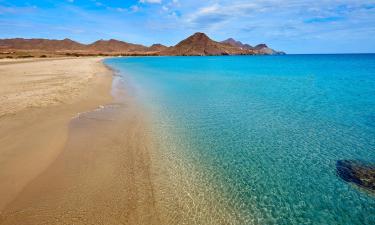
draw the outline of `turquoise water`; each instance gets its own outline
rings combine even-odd
[[[226,198],[220,203],[232,213],[237,211],[239,215],[234,216],[239,223],[270,224],[375,224],[375,195],[345,182],[337,176],[335,167],[337,160],[351,159],[375,162],[375,55],[307,55],[261,56],[195,57],[148,57],[107,59],[106,63],[119,71],[122,78],[134,87],[134,94],[153,117],[155,133],[160,129],[169,130],[168,139],[164,132],[160,132],[160,137],[165,143],[161,144],[161,148],[179,157],[183,156],[199,170],[200,181],[204,180],[211,184],[215,194],[222,194]]]

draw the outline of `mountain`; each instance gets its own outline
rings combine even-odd
[[[285,54],[284,52],[273,50],[275,49],[270,48],[265,44],[259,44],[254,47],[255,51],[256,49],[260,54],[273,55],[281,55]]]
[[[229,38],[229,39],[223,41],[220,43],[228,44],[232,46],[233,46],[244,49],[253,50],[255,49],[250,45],[246,44],[243,44],[242,42],[234,40],[233,38]]]
[[[125,42],[112,39],[108,40],[100,40],[88,45],[83,44],[73,41],[69,39],[60,40],[38,39],[30,39],[17,38],[13,39],[0,39],[0,49],[25,50],[34,50],[49,51],[74,51],[96,53],[108,53],[119,52],[123,53],[134,52],[146,52],[148,48],[142,45],[133,44]]]
[[[237,47],[243,49],[255,50],[257,53],[258,54],[272,55],[285,54],[284,52],[277,51],[268,47],[266,44],[259,44],[254,47],[248,44],[243,44],[243,43],[232,38],[230,38],[221,42],[222,43]]]
[[[111,40],[100,40],[88,45],[87,50],[95,52],[107,53],[116,52],[122,53],[139,52],[145,52],[147,49],[147,47],[142,45],[128,43],[126,42],[120,41],[113,39],[109,39]]]
[[[254,54],[253,50],[246,50],[233,46],[211,40],[206,34],[198,32],[194,34],[186,39],[180,42],[177,45],[159,53],[162,55],[177,55],[184,56],[197,55],[201,56],[208,55],[227,55]]]
[[[69,39],[60,40],[38,39],[30,39],[16,38],[14,39],[0,39],[0,49],[4,49],[25,50],[35,50],[52,51],[83,50],[86,46],[77,42],[73,41]]]
[[[154,44],[148,48],[148,51],[154,52],[158,52],[167,50],[168,48],[167,46],[160,44]]]
[[[211,39],[205,34],[198,32],[185,39],[174,46],[168,47],[161,44],[155,44],[149,47],[137,44],[130,43],[113,39],[107,40],[99,40],[90,44],[82,44],[69,39],[58,40],[40,39],[25,39],[21,38],[7,39],[0,39],[0,57],[13,57],[11,54],[18,58],[21,53],[31,57],[45,55],[52,56],[67,55],[71,56],[98,55],[107,55],[111,56],[120,55],[173,55],[184,56],[197,55],[201,56],[210,55],[243,55],[266,54],[284,54],[286,53],[276,51],[263,44],[258,45],[254,47],[231,38],[222,42],[218,42]]]

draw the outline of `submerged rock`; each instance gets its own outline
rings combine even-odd
[[[371,191],[375,191],[375,165],[355,160],[338,160],[336,163],[336,171],[338,176],[347,182],[353,183],[362,188],[364,188]]]

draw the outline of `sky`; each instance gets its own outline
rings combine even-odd
[[[284,51],[288,53],[362,53],[375,52],[375,0],[235,0],[64,0],[54,1],[50,0],[0,0],[0,38],[12,38],[16,37],[60,39],[69,38],[84,43],[90,43],[100,39],[117,39],[133,43],[148,45],[155,43],[161,43],[167,45],[174,45],[183,39],[196,32],[204,32],[215,40],[220,41],[231,37],[242,42],[252,45],[264,43],[275,49]]]

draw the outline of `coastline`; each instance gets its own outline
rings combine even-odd
[[[97,75],[81,82],[77,82],[79,89],[72,88],[68,91],[79,90],[81,94],[62,92],[72,98],[54,100],[39,103],[35,106],[27,106],[28,101],[16,106],[21,110],[3,115],[0,119],[1,128],[0,144],[9,148],[8,152],[1,152],[0,161],[13,160],[1,165],[4,169],[0,170],[0,182],[10,177],[19,184],[25,182],[22,187],[13,184],[13,188],[1,189],[8,201],[0,211],[0,225],[11,224],[160,224],[256,224],[263,219],[262,213],[255,203],[250,205],[240,204],[243,193],[232,195],[233,188],[240,188],[237,182],[233,182],[234,186],[227,186],[228,180],[221,180],[220,173],[212,173],[210,165],[201,162],[200,154],[194,153],[194,145],[188,142],[189,138],[182,138],[184,133],[173,120],[169,120],[167,111],[153,111],[139,93],[143,88],[146,92],[152,90],[137,85],[133,75],[129,76],[131,69],[117,67],[108,60],[104,63],[101,58],[83,58],[73,62],[66,59],[73,68],[81,66],[83,61],[92,60]],[[52,60],[48,62],[49,69],[60,76],[67,73]],[[33,84],[40,85],[44,82],[38,80]],[[31,178],[30,173],[40,171]],[[25,61],[21,69],[25,71]],[[56,98],[53,92],[49,97]],[[6,168],[7,164],[15,166]],[[167,126],[172,123],[178,126]],[[103,72],[105,76],[98,76]],[[9,173],[4,175],[1,171]]]
[[[8,204],[4,205],[0,215],[0,224],[59,224],[64,223],[73,224],[118,224],[122,222],[133,224],[161,224],[165,220],[159,212],[154,191],[151,164],[152,164],[149,152],[152,147],[152,143],[147,126],[146,117],[131,95],[129,89],[116,88],[116,76],[110,86],[113,98],[107,100],[103,106],[93,107],[91,111],[80,109],[80,113],[71,119],[73,115],[59,124],[49,124],[54,127],[60,124],[59,140],[50,140],[57,146],[45,162],[43,168],[38,168],[40,172],[28,180],[25,184],[17,193],[13,192],[13,198],[8,198]],[[61,114],[61,107],[56,106],[50,114],[56,113]],[[44,143],[48,137],[43,133],[41,142]],[[106,70],[115,73],[112,69],[103,63]],[[104,93],[93,90],[97,96]],[[106,88],[106,96],[111,92]],[[56,121],[56,115],[52,116]]]
[[[0,143],[2,147],[0,151],[0,179],[1,183],[0,190],[0,218],[7,206],[37,177],[51,165],[61,152],[68,137],[68,128],[70,122],[78,113],[95,109],[99,106],[112,102],[112,97],[110,93],[112,82],[112,74],[101,62],[103,58],[83,58],[77,59],[66,58],[62,59],[42,60],[18,60],[11,63],[0,64],[0,74],[1,78],[0,89],[1,102],[0,109]]]
[[[141,148],[135,152],[141,151],[146,157],[144,161],[149,163],[148,168],[146,173],[139,173],[138,176],[146,175],[143,179],[149,181],[151,192],[149,195],[153,204],[153,211],[156,212],[157,224],[252,224],[255,219],[254,215],[249,215],[242,209],[235,207],[231,208],[230,196],[223,192],[211,178],[207,176],[207,169],[196,163],[200,161],[190,154],[188,139],[182,138],[181,133],[176,132],[175,127],[169,117],[167,112],[162,112],[154,108],[147,99],[144,94],[150,90],[146,86],[141,87],[134,77],[140,74],[134,73],[130,68],[122,67],[115,63],[116,59],[109,59],[105,62],[120,75],[115,79],[121,80],[120,89],[126,92],[126,99],[121,101],[126,103],[130,109],[134,109],[136,113],[131,121],[134,124],[138,124],[138,135],[143,135],[140,137],[132,138],[131,145]],[[145,193],[144,189],[140,189],[140,194]],[[145,224],[155,224],[149,221]]]
[[[116,77],[116,70],[105,64],[103,66],[114,74],[111,89],[113,98],[102,106],[84,110],[67,120],[63,120],[62,109],[65,105],[55,106],[48,112],[36,114],[35,122],[26,127],[22,126],[17,130],[26,129],[25,135],[35,131],[39,126],[46,131],[34,135],[33,143],[42,143],[46,145],[45,151],[33,156],[33,162],[39,162],[38,173],[26,180],[23,176],[24,186],[16,190],[1,190],[13,194],[0,211],[0,224],[82,224],[173,224],[201,222],[209,224],[216,223],[237,224],[238,220],[228,213],[223,204],[223,199],[214,197],[216,193],[208,183],[200,183],[199,174],[190,163],[184,162],[190,169],[180,165],[184,156],[161,149],[159,139],[155,136],[158,132],[153,129],[148,113],[139,103],[128,80]],[[13,162],[14,168],[8,168],[4,171],[11,172],[21,164]],[[18,176],[25,175],[25,171],[18,169]],[[18,156],[18,160],[25,159],[22,151]],[[60,127],[59,132],[49,132],[56,127]],[[44,116],[45,124],[40,122],[40,116]],[[24,113],[31,113],[29,109]],[[37,122],[41,124],[36,127]]]

